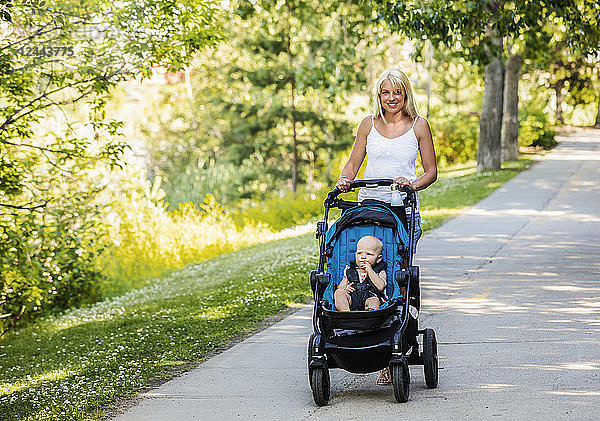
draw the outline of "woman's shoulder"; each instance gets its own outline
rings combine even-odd
[[[417,115],[414,127],[414,133],[420,145],[423,141],[428,143],[432,142],[432,135],[429,123],[427,119]]]
[[[415,118],[414,123],[415,128],[420,127],[429,127],[429,123],[427,119],[426,118],[419,115],[418,114]]]
[[[360,124],[359,125],[358,131],[367,134],[372,129],[373,125],[373,116],[369,115],[365,117],[364,117]]]
[[[372,116],[374,115],[366,115],[362,120],[360,124],[360,126],[365,125],[372,126],[374,117]]]
[[[424,132],[429,132],[430,128],[428,120],[424,117],[416,115],[415,119],[414,126],[415,133]]]

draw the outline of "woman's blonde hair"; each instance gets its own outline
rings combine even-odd
[[[387,123],[381,103],[380,96],[382,85],[386,80],[390,81],[393,88],[400,88],[404,92],[405,98],[405,103],[402,111],[412,119],[416,118],[418,114],[416,108],[410,82],[406,74],[397,68],[389,68],[382,72],[374,87],[373,96],[374,106],[373,117],[381,117],[385,123]]]

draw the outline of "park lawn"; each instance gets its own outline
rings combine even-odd
[[[124,398],[162,382],[206,359],[265,324],[264,321],[296,303],[305,303],[312,299],[307,275],[316,267],[318,256],[317,244],[313,233],[266,243],[220,256],[205,262],[188,266],[145,287],[99,303],[41,319],[36,323],[9,334],[0,344],[0,412],[2,420],[69,420],[102,418]],[[439,181],[420,194],[425,230],[430,230],[483,198],[530,164],[530,160],[508,163],[505,170],[477,174],[472,164],[440,173]]]

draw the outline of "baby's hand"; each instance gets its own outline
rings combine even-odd
[[[348,293],[350,293],[356,290],[354,289],[353,284],[354,283],[349,283],[351,282],[347,283],[346,288],[345,288]]]
[[[373,268],[372,267],[370,263],[366,261],[362,262],[361,261],[360,266],[361,268],[367,271],[370,271],[368,270]]]

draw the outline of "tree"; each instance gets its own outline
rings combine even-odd
[[[73,305],[94,295],[86,289],[98,274],[93,262],[95,254],[101,251],[99,224],[96,215],[98,203],[94,200],[101,187],[102,178],[94,169],[97,165],[120,166],[123,152],[127,146],[118,136],[122,123],[106,118],[104,109],[108,92],[125,79],[151,77],[155,65],[177,70],[184,67],[193,53],[219,40],[219,10],[207,0],[118,2],[58,1],[49,6],[44,1],[32,0],[25,1],[4,0],[0,4],[0,199],[0,330],[4,330],[8,324],[41,308]],[[71,117],[75,104],[83,104],[84,118]]]
[[[158,65],[173,69],[181,69],[188,61],[191,54],[205,46],[214,44],[219,38],[215,22],[217,10],[206,0],[187,0],[179,3],[142,1],[133,3],[93,2],[82,3],[60,2],[53,7],[43,7],[44,1],[4,2],[2,15],[4,22],[1,29],[4,41],[0,48],[0,96],[0,144],[3,148],[5,162],[9,162],[8,153],[15,154],[23,150],[36,150],[59,164],[75,157],[106,158],[113,166],[126,145],[121,142],[107,141],[92,154],[90,140],[79,136],[71,124],[63,136],[57,137],[44,145],[26,140],[33,138],[36,125],[49,111],[82,101],[88,101],[90,109],[89,127],[96,142],[114,137],[121,125],[115,121],[106,121],[103,110],[109,90],[125,79],[151,77],[153,67]],[[1,185],[15,186],[11,191],[3,190],[4,194],[20,191],[19,175],[24,167],[13,160],[0,175]],[[22,207],[31,208],[40,204],[35,202]]]
[[[510,2],[500,0],[480,1],[472,0],[462,1],[430,0],[410,1],[370,0],[378,19],[388,23],[392,31],[401,31],[414,39],[428,38],[434,45],[442,44],[455,47],[470,61],[477,65],[486,67],[485,94],[489,99],[488,105],[483,107],[481,118],[478,158],[478,170],[499,169],[501,160],[500,135],[501,125],[494,123],[503,110],[497,104],[489,104],[498,88],[496,84],[499,80],[499,61],[503,63],[504,46],[515,42],[523,35],[529,32],[535,34],[550,20],[560,23],[566,40],[571,48],[579,48],[583,53],[600,51],[600,33],[598,29],[598,3],[590,0],[552,0],[540,2],[531,2],[522,0]]]
[[[360,49],[367,31],[363,8],[349,1],[342,2],[307,0],[251,1],[241,0],[235,4],[238,56],[235,64],[228,66],[232,89],[239,90],[240,94],[228,96],[223,102],[234,124],[227,140],[230,144],[229,153],[241,160],[253,155],[264,162],[263,170],[276,178],[289,177],[292,191],[311,178],[318,161],[325,161],[324,152],[347,147],[352,140],[349,124],[342,118],[346,92],[365,84],[365,56]]]

